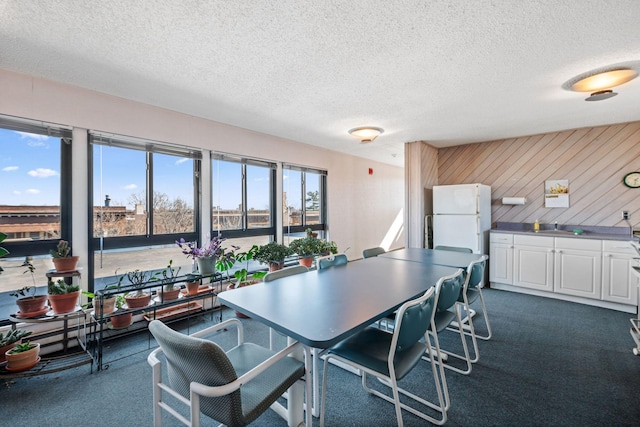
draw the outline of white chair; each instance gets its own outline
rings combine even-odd
[[[151,352],[147,359],[153,370],[153,406],[154,426],[161,426],[163,410],[188,426],[200,427],[200,413],[228,426],[244,426],[250,423],[270,407],[289,388],[298,381],[308,378],[309,371],[308,364],[288,356],[293,352],[304,351],[306,361],[310,360],[308,350],[300,343],[294,343],[277,353],[252,343],[245,343],[242,323],[235,318],[226,321],[190,335],[185,335],[170,328],[160,321],[154,319],[149,325],[149,329],[159,344],[159,348]],[[237,328],[237,346],[226,352],[215,343],[201,337],[233,326]],[[189,410],[189,419],[182,415],[176,407],[184,404]],[[168,382],[163,382],[162,367],[166,365]],[[311,426],[311,414],[307,410],[305,422]],[[306,395],[311,396],[310,382],[306,381]],[[173,398],[165,400],[162,393],[166,393]],[[165,357],[164,365],[159,357],[162,353]]]
[[[291,276],[297,274],[308,272],[308,268],[302,265],[293,266],[274,271],[269,272],[264,276],[262,280],[266,283],[271,282],[279,278]],[[269,347],[272,351],[274,348],[274,332],[272,328],[269,328]]]

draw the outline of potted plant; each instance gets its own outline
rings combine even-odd
[[[198,275],[191,274],[187,274],[187,278],[185,282],[187,295],[191,296],[196,295],[198,294],[199,288],[201,284],[201,280],[200,280]]]
[[[50,253],[53,258],[53,263],[57,272],[76,271],[79,256],[73,256],[69,255],[71,251],[71,247],[69,246],[68,242],[64,240],[60,240],[57,245],[56,249],[51,249]]]
[[[127,272],[125,275],[120,276],[117,287],[120,287],[125,277],[127,278],[131,286],[138,289],[134,292],[130,292],[125,295],[126,303],[129,309],[142,308],[148,306],[151,300],[151,294],[143,289],[141,288],[148,282],[157,280],[156,276],[150,272],[137,270]]]
[[[66,283],[62,278],[55,281],[49,280],[48,285],[48,299],[54,314],[65,314],[75,311],[80,293],[80,287],[77,285]]]
[[[223,255],[224,251],[221,243],[227,239],[219,235],[211,239],[208,244],[200,248],[197,246],[197,242],[187,242],[182,238],[175,242],[180,248],[184,254],[191,258],[197,263],[200,274],[204,276],[210,276],[214,274],[218,258]]]
[[[255,251],[253,257],[256,260],[269,266],[269,271],[275,271],[283,268],[284,261],[286,257],[291,255],[295,252],[291,248],[279,243],[275,241],[272,241],[265,245],[258,246]]]
[[[28,331],[17,329],[11,329],[4,335],[0,331],[0,363],[5,361],[6,359],[5,353],[16,345],[21,343],[22,338],[30,335],[32,331]]]
[[[91,304],[94,310],[93,315],[97,317],[114,312],[116,307],[116,296],[104,297],[102,299],[102,303],[100,303],[100,297],[91,292],[81,291],[82,295],[92,299]],[[114,284],[105,288],[105,290],[110,289],[115,289],[116,287]],[[86,309],[87,304],[82,306]]]
[[[162,302],[167,301],[174,300],[178,298],[180,293],[180,287],[175,285],[175,281],[180,271],[181,267],[173,268],[171,259],[168,266],[161,273],[163,277],[162,281],[164,282],[159,294]]]
[[[0,247],[0,258],[5,256],[9,254],[9,252],[6,248]],[[0,233],[0,243],[1,243],[8,237],[5,233],[1,232]],[[4,271],[2,267],[0,265],[0,274]]]
[[[231,290],[256,283],[266,275],[267,271],[257,271],[250,274],[248,270],[249,261],[254,259],[254,254],[258,247],[255,244],[252,248],[245,252],[241,252],[235,253],[233,259],[237,262],[245,263],[241,268],[237,269],[234,273],[235,282],[230,283],[226,289]],[[245,318],[249,317],[237,311],[236,312],[237,317]]]
[[[130,310],[121,314],[113,315],[110,320],[111,326],[114,329],[118,329],[127,327],[131,325],[133,316],[132,318],[133,313]],[[126,295],[119,294],[115,296],[116,298],[116,308],[121,311],[127,303]]]
[[[35,295],[37,290],[35,284],[35,278],[34,274],[35,268],[31,262],[27,260],[22,265],[28,268],[22,274],[30,273],[33,282],[33,286],[26,286],[9,294],[17,298],[16,303],[18,306],[19,310],[16,315],[20,318],[30,318],[39,316],[45,314],[49,308],[46,304],[47,300],[47,295]]]
[[[307,234],[305,237],[292,241],[289,246],[300,258],[300,264],[310,268],[312,264],[314,256],[322,253],[324,247],[322,240],[315,237],[311,234],[311,229],[306,229]]]
[[[25,343],[18,344],[6,351],[5,355],[7,363],[5,369],[9,371],[22,371],[27,370],[35,366],[39,362],[40,358],[39,356],[40,344],[28,341]]]

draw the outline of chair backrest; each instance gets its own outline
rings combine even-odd
[[[459,296],[465,280],[462,269],[459,269],[455,274],[441,278],[436,285],[437,303],[437,311],[446,311],[455,304]]]
[[[293,266],[274,271],[267,273],[263,278],[263,282],[269,282],[275,280],[279,278],[285,277],[301,273],[308,272],[308,268],[302,265]]]
[[[468,253],[473,253],[472,249],[468,248],[460,247],[448,246],[444,246],[440,245],[433,248],[436,250],[443,250],[459,252]]]
[[[374,247],[372,248],[364,249],[362,253],[364,259],[365,258],[374,257],[384,253],[386,252],[384,248],[380,247]]]
[[[392,341],[392,347],[395,343],[395,349],[399,352],[412,347],[417,342],[424,336],[435,314],[435,290],[433,287],[428,290],[419,298],[404,303],[398,310],[396,316],[396,321],[394,329],[394,337]]]
[[[486,262],[488,258],[486,255],[483,255],[480,260],[475,261],[470,264],[467,269],[467,288],[475,288],[479,287],[482,288],[485,274]]]
[[[210,386],[218,386],[227,384],[237,379],[237,374],[235,370],[223,349],[213,342],[183,334],[170,328],[157,319],[149,323],[149,329],[161,348],[166,358],[168,379],[172,389],[176,391],[188,399],[190,398],[190,383],[195,382]],[[242,422],[242,404],[240,391],[237,390],[228,395],[217,397],[203,397],[200,401],[201,412],[226,425],[233,425]]]
[[[318,269],[320,270],[325,269],[331,267],[342,265],[346,265],[348,262],[348,257],[344,254],[336,254],[325,257],[321,258],[317,260]]]

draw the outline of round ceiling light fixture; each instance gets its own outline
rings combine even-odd
[[[581,75],[569,81],[567,85],[570,90],[581,92],[591,92],[591,95],[584,100],[589,101],[595,101],[607,99],[617,95],[617,93],[612,91],[611,88],[624,84],[632,80],[638,76],[638,72],[630,68],[617,68],[592,72]]]
[[[362,127],[357,127],[349,130],[348,133],[357,138],[363,143],[371,142],[384,132],[384,129],[377,127],[366,126]]]

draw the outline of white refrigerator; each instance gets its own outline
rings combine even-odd
[[[433,186],[433,247],[440,246],[451,246],[469,248],[475,253],[489,254],[489,231],[491,227],[491,186],[479,184],[462,184],[460,185]]]

